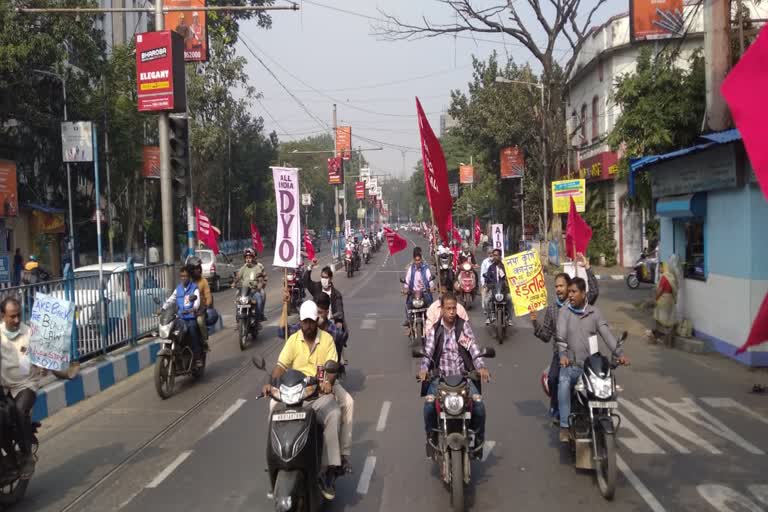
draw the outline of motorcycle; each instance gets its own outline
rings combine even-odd
[[[467,309],[471,309],[472,304],[474,301],[477,291],[477,283],[472,264],[468,261],[466,261],[461,264],[457,278],[454,284],[454,288],[462,305]]]
[[[260,318],[256,302],[253,298],[251,288],[247,286],[242,286],[236,298],[235,302],[237,311],[236,314],[236,320],[238,327],[238,338],[241,351],[246,350],[249,339],[255,339],[262,327],[261,326]]]
[[[453,255],[449,253],[442,253],[438,255],[438,265],[440,284],[443,287],[447,290],[451,288],[453,281]]]
[[[642,250],[640,258],[635,263],[631,272],[627,275],[625,279],[627,286],[631,289],[637,289],[641,283],[652,284],[656,284],[656,276],[658,264],[658,258],[655,254],[651,256],[646,250]]]
[[[353,263],[355,271],[360,271],[361,267],[361,264],[362,260],[358,246],[354,246],[356,247],[353,250]]]
[[[7,444],[12,448],[13,453],[9,453],[6,446],[0,454],[0,466],[2,470],[0,474],[0,507],[10,507],[22,501],[32,476],[21,477],[20,466],[23,456],[16,440],[20,437],[19,429],[24,428],[16,419],[15,405],[12,398],[6,395],[6,391],[0,388],[0,408],[7,421],[6,430],[1,434],[11,441]],[[31,450],[36,460],[39,444],[37,433],[41,426],[40,422],[32,422]]]
[[[438,465],[441,479],[451,492],[451,506],[453,511],[460,512],[465,511],[464,486],[471,482],[470,454],[475,450],[475,432],[471,429],[472,409],[469,381],[480,379],[476,371],[457,376],[443,376],[439,371],[431,370],[428,376],[430,382],[434,379],[439,379],[438,390],[435,399],[438,421],[437,442],[430,440],[426,455]],[[494,348],[483,348],[477,357],[494,358],[496,354]],[[426,357],[422,350],[414,349],[411,354],[415,358],[422,358]]]
[[[570,447],[575,456],[575,468],[595,470],[599,489],[603,497],[608,500],[613,499],[615,493],[617,476],[616,449],[616,436],[621,423],[621,417],[616,413],[618,405],[617,397],[618,389],[613,371],[618,367],[616,353],[612,354],[611,360],[597,352],[578,365],[585,371],[573,387],[571,398],[572,412],[569,419],[571,435]],[[617,343],[617,349],[623,345],[628,333],[624,331]],[[543,382],[547,393],[554,391],[548,389],[545,378]]]
[[[319,512],[325,502],[318,484],[322,465],[323,439],[322,427],[314,410],[304,403],[316,398],[319,391],[320,380],[314,377],[307,377],[297,370],[289,369],[281,376],[270,397],[278,403],[270,414],[268,431],[267,468],[276,511]],[[336,374],[339,370],[339,364],[334,361],[327,361],[323,369],[327,374]],[[262,370],[266,369],[264,359],[253,358],[253,365]]]
[[[203,350],[199,356],[202,363],[201,367],[196,366],[196,359],[192,350],[191,337],[185,322],[178,315],[177,305],[173,304],[159,311],[158,331],[161,347],[157,355],[154,376],[155,387],[158,394],[162,399],[166,399],[173,395],[176,377],[180,376],[191,375],[194,380],[199,380],[204,374],[207,355]],[[195,301],[196,297],[191,295],[190,300]]]
[[[345,250],[345,257],[344,264],[348,279],[349,278],[353,277],[355,269],[354,260],[354,255],[352,250],[349,246]]]
[[[422,291],[414,291],[411,301],[411,306],[408,310],[408,319],[410,331],[409,339],[410,343],[424,346],[425,342],[425,334],[424,329],[426,321],[426,312],[429,306],[426,302],[424,295]],[[405,285],[405,280],[401,278],[401,282]]]
[[[294,270],[292,269],[287,271],[286,276],[286,282],[290,296],[290,300],[289,304],[290,308],[289,314],[298,311],[304,298],[305,292],[303,284],[303,274],[304,270],[302,265]]]
[[[371,250],[370,246],[363,246],[362,250],[363,254],[364,263],[367,265],[370,261],[370,254]]]
[[[493,287],[487,292],[492,294],[490,304],[490,316],[496,338],[499,344],[503,344],[506,336],[507,326],[511,313],[508,309],[506,300],[507,296],[507,292],[504,281],[499,280]]]

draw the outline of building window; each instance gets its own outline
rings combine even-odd
[[[580,118],[581,125],[581,145],[586,145],[588,140],[586,131],[587,117],[587,105],[583,103],[581,110],[581,120]]]
[[[602,59],[598,59],[597,65],[598,69],[598,77],[600,82],[604,82],[604,68]]]
[[[595,141],[598,139],[599,133],[599,100],[598,96],[595,96],[592,101],[592,140]]]
[[[684,222],[685,243],[684,276],[687,278],[702,280],[706,279],[705,267],[704,234],[704,223],[703,219],[691,219]]]

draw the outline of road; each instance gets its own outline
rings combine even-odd
[[[633,366],[617,371],[621,385],[620,478],[615,500],[611,504],[601,499],[592,474],[573,469],[570,453],[557,442],[557,433],[546,418],[547,404],[537,378],[551,356],[550,347],[534,339],[528,319],[521,318],[505,344],[498,347],[484,327],[477,307],[470,314],[481,344],[497,347],[498,358],[489,361],[493,381],[483,389],[488,411],[487,444],[483,462],[475,462],[468,500],[469,510],[562,510],[564,506],[587,510],[638,511],[768,511],[768,488],[765,484],[768,410],[764,397],[746,393],[758,375],[717,356],[696,356],[647,344],[632,331],[627,348]],[[250,364],[251,355],[263,355],[272,368],[281,344],[269,327],[250,350],[240,352],[232,328],[216,334],[205,379],[194,385],[182,385],[175,396],[163,402],[154,391],[150,369],[50,418],[44,426],[38,470],[18,511],[50,512],[67,510],[145,512],[149,510],[232,511],[271,511],[265,472],[266,402],[255,399],[266,376]],[[448,511],[449,497],[424,454],[421,403],[415,378],[418,362],[412,358],[402,330],[403,303],[397,281],[411,250],[391,258],[381,252],[352,280],[337,274],[336,285],[344,292],[347,317],[353,330],[347,354],[350,366],[345,385],[356,399],[352,474],[338,481],[336,500],[326,506],[325,511]],[[621,281],[602,281],[600,303],[609,319],[649,291],[628,291]]]

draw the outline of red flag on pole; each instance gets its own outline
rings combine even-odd
[[[577,212],[575,203],[572,196],[570,199],[570,209],[567,222],[566,237],[566,255],[572,259],[575,259],[575,252],[585,254],[592,236],[592,230],[583,218]]]
[[[768,132],[768,104],[765,100],[765,92],[768,87],[768,27],[763,27],[757,38],[730,72],[722,84],[721,91],[729,106],[735,123],[741,135],[756,177],[762,189],[764,196],[768,201],[768,147],[765,143]]]
[[[462,242],[462,237],[460,233],[456,227],[453,227],[452,230],[452,235],[453,239],[460,243]]]
[[[218,254],[219,250],[216,233],[212,227],[209,217],[199,208],[195,208],[196,220],[198,236],[199,240],[214,252],[214,254]]]
[[[256,226],[251,222],[250,227],[253,247],[259,254],[263,253],[264,248],[260,233]]]
[[[753,321],[750,333],[745,344],[736,351],[736,355],[746,351],[749,347],[759,345],[768,341],[768,295],[767,293],[756,316]]]
[[[435,223],[442,239],[446,242],[450,240],[450,230],[452,223],[452,209],[453,205],[448,183],[447,168],[445,158],[440,144],[429,123],[418,98],[416,98],[416,102],[421,142],[422,154],[425,177],[425,186],[428,200],[434,216]]]
[[[474,244],[477,246],[480,242],[481,237],[482,233],[481,224],[480,226],[479,218],[475,217],[474,230]]]
[[[391,256],[406,249],[409,243],[396,232],[389,228],[384,228],[388,249]]]
[[[312,243],[310,234],[309,234],[308,230],[305,230],[304,235],[304,246],[307,257],[310,261],[314,260],[316,255],[315,250]]]

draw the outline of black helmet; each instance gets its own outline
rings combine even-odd
[[[188,259],[187,264],[191,267],[193,268],[198,267],[202,267],[202,262],[200,258],[196,256],[193,256]]]

